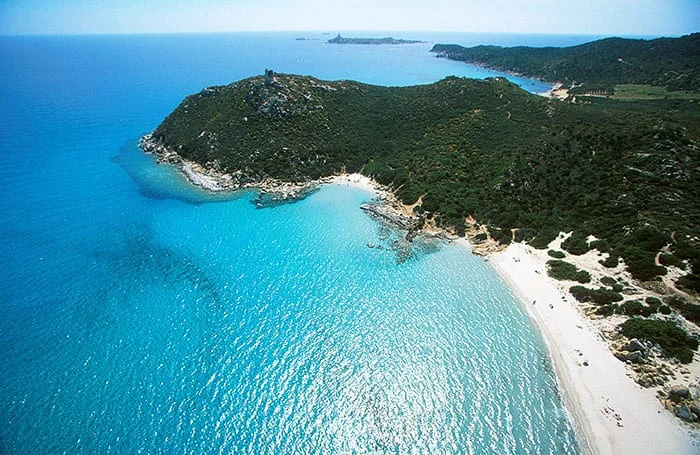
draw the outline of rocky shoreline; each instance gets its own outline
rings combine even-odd
[[[217,193],[253,189],[259,191],[259,195],[252,201],[260,208],[300,200],[311,194],[323,184],[347,182],[342,175],[330,176],[301,183],[286,182],[273,179],[266,179],[258,181],[243,178],[242,174],[221,172],[219,164],[215,162],[204,165],[185,159],[176,152],[158,141],[149,132],[140,139],[139,146],[145,153],[154,155],[159,164],[169,164],[177,167],[184,177],[193,185],[207,191]],[[425,215],[417,215],[413,209],[421,202],[409,206],[400,202],[389,188],[385,187],[368,178],[368,186],[377,194],[377,200],[373,203],[362,204],[360,208],[372,216],[406,233],[405,238],[409,243],[418,235],[455,240],[461,237],[453,232],[437,226],[432,219],[428,219]],[[484,256],[503,250],[505,247],[491,238],[485,227],[472,222],[467,225],[466,240],[470,243],[473,254]]]
[[[209,163],[205,166],[183,158],[178,153],[155,140],[150,132],[141,138],[138,145],[145,153],[154,155],[159,164],[168,164],[176,166],[187,180],[192,184],[206,191],[217,193],[222,192],[231,192],[248,189],[257,189],[260,193],[255,204],[261,206],[287,202],[302,199],[312,193],[319,185],[331,182],[333,177],[324,178],[302,183],[285,182],[273,179],[265,179],[258,181],[244,178],[239,174],[222,173],[217,162]]]

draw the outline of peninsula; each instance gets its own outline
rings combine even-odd
[[[574,254],[582,254],[594,248],[608,255],[604,265],[614,268],[623,260],[634,279],[647,282],[667,275],[671,266],[681,270],[675,284],[692,293],[700,289],[698,241],[696,235],[700,226],[697,140],[700,133],[700,111],[689,100],[653,100],[631,103],[600,99],[586,104],[565,103],[529,94],[503,79],[474,80],[451,77],[430,85],[387,88],[350,81],[329,82],[302,76],[270,74],[247,79],[226,86],[210,87],[187,98],[153,133],[148,146],[229,176],[225,189],[274,181],[302,184],[343,171],[360,172],[393,189],[396,197],[434,225],[463,236],[477,224],[484,234],[473,240],[478,243],[485,236],[504,245],[514,241],[528,241],[532,246],[544,247],[562,232],[575,232],[562,247]]]
[[[595,395],[600,389],[600,376],[578,378],[577,369],[596,363],[590,372],[609,373],[617,391],[630,389],[619,409],[632,414],[638,397],[625,373],[660,396],[671,411],[688,422],[698,421],[696,393],[688,389],[689,374],[700,374],[695,353],[698,347],[700,246],[698,241],[700,191],[698,187],[700,114],[693,99],[651,99],[631,102],[592,97],[579,104],[532,95],[504,79],[475,80],[451,77],[429,85],[406,87],[379,87],[351,81],[325,81],[307,76],[275,74],[268,70],[265,75],[205,89],[187,97],[155,130],[140,141],[143,149],[179,166],[191,181],[213,191],[255,187],[280,199],[301,197],[315,185],[341,174],[361,173],[385,190],[392,207],[413,237],[416,229],[437,230],[469,240],[475,252],[487,253],[547,335],[560,378],[574,382],[565,388],[574,396],[580,387]],[[572,406],[585,422],[594,422],[588,434],[600,432],[600,398],[593,395],[590,401],[574,397]],[[562,359],[562,349],[580,350],[566,323],[579,330],[594,323],[586,357]],[[661,406],[652,398],[642,414],[649,424]],[[635,430],[625,430],[628,438],[639,437]],[[603,452],[613,452],[621,446],[614,444]]]
[[[372,45],[378,45],[387,44],[391,45],[404,44],[410,44],[423,43],[423,41],[415,40],[395,39],[391,37],[379,38],[349,38],[343,37],[339,34],[334,38],[327,40],[328,43],[335,44],[349,44]]]

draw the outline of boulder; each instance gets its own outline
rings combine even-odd
[[[689,407],[690,411],[698,418],[700,418],[700,403],[697,402],[697,401],[693,401],[695,402],[690,403],[688,407]]]
[[[683,404],[675,408],[675,415],[681,419],[688,422],[692,422],[698,419],[696,417],[692,412],[687,405]]]
[[[622,351],[615,351],[614,354],[615,357],[624,362],[627,358],[627,356],[629,353],[628,351],[624,350]]]
[[[637,381],[640,385],[646,388],[653,387],[658,385],[662,385],[664,382],[663,378],[661,378],[656,375],[652,373],[647,373],[639,375]]]
[[[676,385],[671,387],[668,393],[669,398],[674,402],[677,403],[685,399],[690,398],[690,392],[688,388],[680,385]]]
[[[647,348],[646,347],[646,346],[637,339],[635,338],[629,340],[625,349],[631,352],[638,351],[645,352]]]
[[[620,360],[624,362],[625,361],[629,361],[633,363],[638,363],[644,360],[644,354],[640,351],[630,352],[626,350],[622,351],[617,351],[613,354]]]
[[[644,356],[642,352],[638,351],[633,351],[635,352],[630,352],[628,356],[627,355],[627,360],[631,362],[636,363],[640,362],[644,360]]]

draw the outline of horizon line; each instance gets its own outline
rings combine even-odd
[[[352,30],[348,29],[331,31],[319,30],[277,30],[262,29],[258,30],[203,31],[159,31],[137,32],[95,32],[83,33],[77,32],[61,33],[22,33],[6,34],[0,33],[0,37],[78,37],[101,36],[144,36],[193,35],[215,35],[261,33],[283,33],[287,34],[302,33],[311,33],[329,35],[333,35],[345,33],[415,33],[481,35],[517,35],[544,36],[576,36],[609,37],[666,38],[676,38],[694,34],[700,31],[677,34],[636,34],[586,33],[540,32],[510,32],[488,31],[449,31],[427,30]]]

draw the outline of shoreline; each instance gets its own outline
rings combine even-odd
[[[158,164],[169,164],[175,166],[186,180],[202,190],[214,193],[231,192],[249,189],[259,190],[257,206],[271,205],[302,199],[324,184],[337,184],[358,187],[373,194],[380,203],[372,206],[366,204],[363,208],[374,217],[383,218],[389,222],[408,228],[407,241],[419,234],[435,237],[441,237],[452,240],[460,238],[455,233],[437,226],[433,220],[415,214],[413,210],[416,205],[420,205],[421,197],[414,205],[406,205],[400,202],[390,189],[380,184],[370,177],[357,173],[342,173],[300,183],[286,182],[268,178],[260,181],[245,180],[240,174],[227,174],[218,169],[218,163],[207,163],[206,167],[182,157],[176,152],[153,140],[152,132],[140,137],[139,147],[144,153],[154,155]],[[466,237],[470,243],[473,254],[484,256],[503,249],[498,243],[491,239],[485,226],[479,225],[473,220],[469,220]]]
[[[633,380],[630,369],[613,355],[611,340],[606,341],[590,318],[583,315],[575,300],[564,288],[564,283],[547,276],[546,258],[538,257],[530,246],[519,243],[510,244],[507,248],[491,239],[485,227],[468,218],[466,236],[461,237],[434,224],[433,220],[418,216],[412,210],[420,201],[407,206],[398,200],[390,189],[359,173],[334,175],[302,183],[291,183],[267,179],[257,182],[236,180],[235,175],[223,173],[207,162],[207,167],[184,159],[174,152],[155,142],[149,133],[141,139],[139,146],[145,153],[154,154],[158,162],[175,165],[190,183],[208,192],[231,192],[254,188],[274,203],[303,199],[321,185],[332,184],[359,188],[373,195],[379,204],[364,204],[362,208],[370,215],[384,220],[408,231],[406,237],[409,241],[418,234],[441,237],[466,244],[470,253],[484,257],[491,265],[518,299],[540,333],[555,371],[558,387],[584,453],[607,454],[666,453],[685,454],[696,453],[700,447],[700,434],[695,430],[686,430],[678,419],[665,409],[655,395],[655,389],[644,389]]]
[[[591,321],[580,313],[573,298],[560,290],[555,280],[547,276],[546,267],[524,244],[512,244],[505,251],[489,256],[489,262],[521,302],[524,309],[539,330],[554,368],[563,398],[579,437],[584,453],[612,454],[664,453],[685,454],[697,453],[698,447],[690,429],[686,430],[678,419],[665,409],[656,397],[653,389],[643,389],[629,376],[625,365],[616,358]]]

